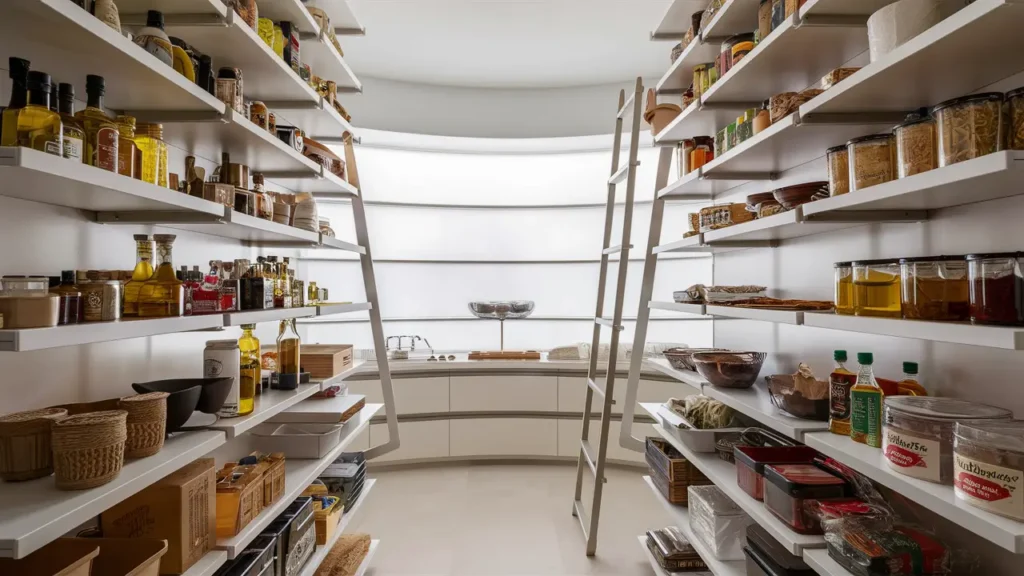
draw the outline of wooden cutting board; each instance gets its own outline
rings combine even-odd
[[[471,351],[468,357],[469,360],[540,360],[541,356],[540,352],[536,351]]]

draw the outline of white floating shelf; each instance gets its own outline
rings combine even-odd
[[[340,443],[326,456],[320,460],[288,459],[285,463],[285,490],[281,498],[265,509],[238,534],[231,538],[217,540],[216,548],[227,551],[228,559],[233,559],[241,552],[306,488],[330,465],[369,424],[371,417],[382,408],[383,404],[367,404],[359,413],[351,418],[343,429]]]
[[[105,108],[122,111],[161,110],[220,113],[225,109],[222,103],[177,72],[69,0],[21,0],[0,2],[0,56],[28,56],[35,70],[44,70],[57,80],[74,84],[80,99],[85,98],[86,75],[93,74],[106,79]],[[205,12],[216,9],[210,0],[187,0],[205,6]]]
[[[713,136],[721,128],[735,121],[746,109],[751,107],[749,102],[736,104],[732,103],[718,104],[706,107],[699,101],[694,101],[654,137],[655,143],[661,144],[675,142],[696,136]]]
[[[301,52],[302,62],[309,65],[314,74],[322,78],[336,82],[338,93],[351,92],[361,92],[362,85],[348,64],[327,36],[321,32],[317,37],[305,39],[301,46]]]
[[[233,418],[221,418],[215,423],[208,426],[208,428],[222,431],[231,439],[241,435],[271,418],[322,390],[319,383],[302,384],[295,390],[269,390],[256,397],[254,410],[250,414]]]
[[[337,35],[360,35],[365,32],[351,8],[350,3],[346,0],[331,0],[333,1],[319,4],[328,15],[335,30]]]
[[[671,311],[703,316],[705,313],[705,306],[702,304],[652,301],[648,303],[648,308],[653,309]]]
[[[956,498],[952,487],[915,479],[892,471],[886,462],[881,450],[854,442],[847,437],[820,431],[803,437],[806,444],[867,476],[872,480],[893,490],[955,524],[962,527],[1003,548],[1017,554],[1024,553],[1024,523],[990,513],[963,503]]]
[[[291,246],[309,248],[320,248],[320,236],[318,232],[313,232],[247,215],[224,206],[224,216],[220,220],[192,222],[186,217],[183,222],[175,222],[173,218],[165,218],[161,215],[109,213],[101,213],[99,222],[130,224],[147,223],[202,233],[242,241],[255,246]]]
[[[724,38],[740,34],[752,32],[758,28],[758,10],[759,0],[727,0],[710,22],[700,33],[703,39],[716,38]]]
[[[819,549],[815,550],[804,550],[803,557],[804,562],[820,576],[851,576],[853,575],[830,557],[827,549]]]
[[[937,322],[883,318],[808,312],[804,316],[804,325],[829,329],[938,342],[944,342],[1013,350],[1024,350],[1024,327],[1011,327],[976,325],[965,322]]]
[[[704,104],[735,102],[760,102],[782,92],[798,92],[818,85],[825,74],[851,60],[868,49],[866,18],[857,19],[858,24],[834,25],[817,24],[813,20],[802,22],[797,14],[793,14],[712,86],[701,98]]]
[[[180,576],[213,576],[222,565],[226,563],[227,559],[226,552],[219,550],[213,550],[204,555],[200,560]]]
[[[187,18],[169,19],[165,27],[168,35],[180,37],[204,54],[211,56],[217,67],[227,66],[240,68],[243,72],[245,98],[266,102],[295,101],[319,103],[320,96],[281,58],[233,11],[229,10],[224,21],[225,25],[211,26],[207,20],[200,18],[190,22]],[[321,75],[315,68],[312,73]]]
[[[669,93],[674,94],[680,94],[691,86],[693,79],[693,68],[698,65],[714,61],[721,54],[721,46],[717,44],[705,44],[698,37],[685,47],[679,58],[672,64],[656,85],[656,93],[661,94]],[[672,103],[679,104],[676,99]],[[678,41],[682,40],[681,34]]]
[[[650,368],[671,377],[700,391],[704,388],[707,383],[699,374],[693,371],[683,370],[677,370],[671,366],[667,360],[663,358],[653,358],[645,361],[646,365]]]
[[[181,14],[208,14],[223,17],[227,12],[226,6],[218,0],[117,0],[118,13],[123,17],[127,15],[146,15],[148,10],[158,10],[166,16]]]
[[[851,193],[819,200],[802,206],[804,217],[813,218],[820,214],[850,211],[901,210],[933,210],[1024,194],[1024,151],[1003,151],[867,188]]]
[[[774,537],[791,553],[800,555],[805,548],[821,548],[825,546],[824,538],[819,535],[802,535],[793,531],[764,507],[763,503],[755,500],[744,492],[737,483],[735,466],[722,460],[714,453],[705,454],[693,452],[661,426],[658,411],[659,403],[640,403],[659,423],[653,425],[654,430],[670,443],[752,518]]]
[[[376,479],[366,478],[356,502],[350,509],[345,510],[330,540],[323,546],[317,546],[313,553],[298,576],[314,576],[325,558],[357,514],[362,508],[364,502],[374,486]],[[371,549],[363,563],[368,563],[375,547],[373,543],[378,541],[371,541]]]
[[[340,373],[325,379],[311,379],[311,382],[318,384],[323,389],[339,384],[351,375],[356,370],[362,366],[367,361],[361,360],[354,360],[350,365],[345,367]]]
[[[673,524],[679,529],[694,548],[714,576],[746,576],[746,570],[745,561],[722,561],[717,559],[714,554],[695,534],[690,526],[689,512],[687,507],[674,505],[668,501],[654,483],[650,476],[644,475],[643,480],[653,492],[654,496],[664,507],[672,519]],[[647,535],[638,535],[638,540],[653,568],[658,575],[670,576],[670,573],[661,568],[647,547]]]
[[[290,125],[301,129],[305,135],[324,144],[339,141],[345,132],[356,134],[356,129],[328,102],[321,97],[320,102],[314,105],[308,102],[271,102],[279,125]]]
[[[679,43],[692,24],[691,18],[694,13],[702,11],[707,8],[708,4],[707,0],[672,0],[665,13],[651,34],[653,40],[671,40]],[[704,62],[712,61],[713,59]]]
[[[1024,53],[1020,49],[1019,31],[1024,24],[1024,4],[1017,0],[978,0],[872,63],[799,108],[802,119],[821,115],[824,122],[834,113],[903,112],[935,105],[943,101],[972,93],[1024,69]],[[957,74],[942,74],[935,71],[956,68]],[[832,0],[828,4],[833,8],[843,2]],[[806,5],[803,10],[816,10],[815,5]]]
[[[748,181],[768,176],[764,175],[749,174],[743,177],[735,176],[729,179],[711,179],[703,178],[703,168],[699,168],[681,177],[660,190],[657,195],[668,200],[689,201],[693,202],[702,201],[709,201],[726,192]]]
[[[230,312],[223,314],[223,324],[225,327],[234,326],[239,326],[247,324],[255,324],[263,322],[278,322],[285,319],[311,317],[317,315],[317,308],[312,306],[306,307],[280,308],[265,310],[254,310]]]
[[[219,217],[224,214],[224,206],[172,190],[114,173],[73,160],[61,158],[29,148],[3,147],[0,151],[0,195],[24,200],[92,211],[185,211]]]
[[[167,334],[223,327],[223,316],[218,314],[197,316],[186,316],[170,318],[133,319],[104,322],[94,322],[41,328],[0,330],[0,351],[14,351],[18,352],[47,349]]]
[[[370,310],[373,306],[368,302],[362,302],[361,303],[327,304],[316,306],[317,316],[324,316]]]
[[[303,4],[302,0],[261,0],[258,6],[259,17],[269,19],[276,23],[282,21],[291,22],[303,36],[310,34],[319,34],[319,28],[312,16]],[[300,42],[301,52],[303,56],[307,45],[304,40]]]
[[[360,565],[357,569],[353,576],[367,576],[371,567],[373,558],[380,544],[380,539],[371,539],[370,545],[366,555]]]
[[[340,240],[336,238],[320,235],[321,248],[329,248],[358,253],[359,254],[365,254],[366,252],[365,248],[361,246],[348,242]]]
[[[214,431],[203,431],[176,434],[166,440],[161,451],[150,457],[126,461],[119,475],[112,481],[100,487],[79,491],[63,491],[56,489],[52,476],[26,482],[5,483],[0,490],[0,508],[5,511],[0,517],[0,557],[23,558],[120,502],[225,443],[225,434]]]
[[[771,322],[782,324],[799,325],[803,323],[805,312],[800,311],[748,308],[734,306],[708,305],[705,312],[709,315],[737,319],[742,319]]]
[[[847,0],[809,0],[799,9],[801,18],[808,16],[848,16],[852,15],[869,16],[883,7],[897,0],[858,0],[854,3]]]
[[[658,254],[672,252],[711,252],[710,247],[703,246],[702,235],[697,234],[692,236],[666,244],[659,245],[652,250],[653,253]]]

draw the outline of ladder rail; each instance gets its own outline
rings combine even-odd
[[[633,436],[632,432],[640,377],[643,364],[643,355],[634,352],[645,348],[650,318],[649,304],[653,297],[653,288],[658,261],[658,256],[653,250],[660,244],[665,206],[665,199],[657,197],[657,191],[667,186],[672,159],[673,149],[669,147],[661,147],[655,186],[655,194],[648,236],[641,290],[634,333],[633,348],[626,386],[625,405],[623,409],[619,442],[622,448],[643,453],[645,446],[644,441]]]
[[[396,405],[390,369],[387,356],[386,346],[372,257],[372,253],[366,221],[366,215],[352,141],[352,135],[345,132],[344,143],[348,182],[360,192],[352,198],[353,217],[357,243],[365,249],[365,253],[360,256],[360,263],[364,284],[365,296],[370,304],[369,315],[373,342],[385,407],[389,438],[387,442],[370,448],[364,452],[365,459],[369,460],[397,450],[401,445]]]

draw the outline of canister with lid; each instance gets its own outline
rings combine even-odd
[[[972,323],[983,324],[1024,325],[1024,279],[1022,275],[1021,263],[1024,258],[1024,253],[1012,252],[1008,253],[973,254],[966,256],[968,268],[970,318]]]
[[[855,316],[868,316],[898,318],[902,317],[901,310],[900,268],[898,259],[881,259],[875,260],[856,261],[852,263],[853,271],[853,302]]]
[[[864,136],[850,140],[847,144],[849,169],[849,188],[851,192],[897,179],[895,137],[890,133]]]
[[[240,390],[240,361],[241,355],[237,340],[231,339],[207,341],[204,353],[203,374],[205,378],[217,378],[228,377],[232,378],[232,384],[222,408],[217,412],[218,416],[228,418],[239,416]]]
[[[935,121],[925,110],[923,114],[913,114],[903,123],[895,127],[893,131],[896,142],[898,177],[903,178],[934,169],[938,166],[938,152],[935,131]]]
[[[1008,127],[1006,140],[1007,142],[1007,149],[1014,150],[1024,150],[1024,87],[1006,93],[1007,111],[1008,116],[1007,123]]]
[[[826,155],[828,171],[828,179],[830,196],[836,196],[848,193],[850,190],[850,173],[848,159],[848,150],[846,144],[826,149]]]
[[[1021,483],[1024,476],[1024,421],[1016,420],[1005,421],[958,423],[954,431],[954,490],[957,498],[972,506],[1003,516],[1024,522],[1024,498],[1020,497]]]
[[[890,396],[885,399],[883,419],[883,438],[882,451],[888,465],[895,472],[931,482],[949,485],[953,484],[954,459],[953,455],[954,425],[958,422],[979,422],[1010,419],[1013,415],[1010,410],[952,398],[913,396]]]
[[[1003,94],[996,92],[971,95],[946,101],[935,106],[932,111],[936,121],[938,150],[938,165],[942,167],[979,157],[1002,150],[1004,146]]]
[[[834,297],[835,309],[837,314],[850,315],[854,315],[853,294],[853,273],[852,262],[838,262],[834,264],[834,274],[835,286]]]
[[[900,259],[901,275],[901,302],[903,317],[907,319],[939,321],[965,321],[969,319],[969,286],[966,261],[964,256],[935,256]]]

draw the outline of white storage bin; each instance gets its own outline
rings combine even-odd
[[[717,486],[692,486],[688,488],[688,501],[690,524],[695,536],[700,539],[719,561],[737,561],[746,559],[743,550],[746,540],[746,526],[753,524],[753,520],[723,492]]]
[[[339,444],[343,425],[307,424],[283,424],[257,427],[252,433],[256,438],[256,444],[262,452],[281,452],[285,454],[286,459],[319,459],[324,457]]]
[[[662,427],[678,439],[688,448],[697,453],[714,453],[717,440],[723,437],[737,437],[746,428],[724,428],[703,430],[693,427],[688,421],[671,410],[663,404],[659,409],[658,415],[661,419]]]

